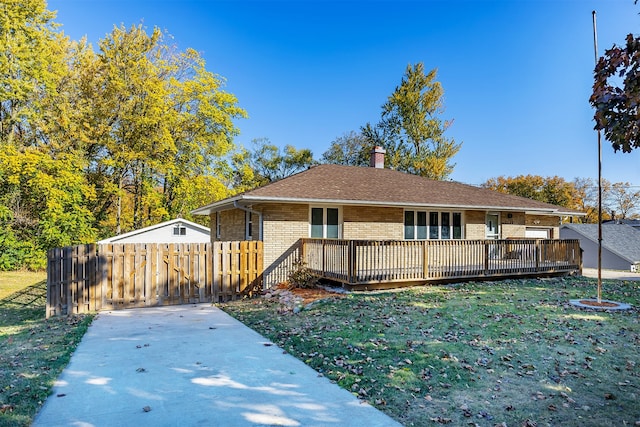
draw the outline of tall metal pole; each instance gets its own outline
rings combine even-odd
[[[601,136],[601,131],[599,128],[597,132],[598,150],[598,272],[597,295],[597,302],[601,303],[602,277],[602,264],[601,266],[602,258],[602,159]],[[597,67],[598,59],[597,30],[596,21],[596,12],[595,9],[592,13],[594,48],[595,63]]]

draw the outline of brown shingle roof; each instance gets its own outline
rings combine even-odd
[[[582,215],[580,212],[554,205],[455,182],[430,180],[422,177],[388,169],[325,164],[313,167],[305,171],[281,180],[247,192],[228,200],[259,201],[304,202],[328,202],[346,204],[429,207],[468,209],[475,208],[538,211],[548,213]],[[204,206],[193,213],[205,213],[212,211]],[[224,204],[222,201],[209,206]]]

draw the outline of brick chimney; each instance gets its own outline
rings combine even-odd
[[[384,168],[384,159],[386,151],[385,149],[379,146],[375,146],[372,151],[371,154],[370,163],[370,167],[379,168]]]

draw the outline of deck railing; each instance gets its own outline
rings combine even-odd
[[[486,240],[434,240],[414,241],[311,239],[302,239],[302,257],[308,268],[320,276],[352,285],[357,285],[388,282],[410,282],[499,277],[542,274],[567,273],[581,269],[581,254],[578,240],[548,240],[526,239]]]

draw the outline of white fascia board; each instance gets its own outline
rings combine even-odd
[[[191,213],[193,215],[209,215],[214,212],[227,209],[232,208],[235,201],[243,200],[243,196],[237,196],[227,199],[221,200],[199,208],[192,210]]]

